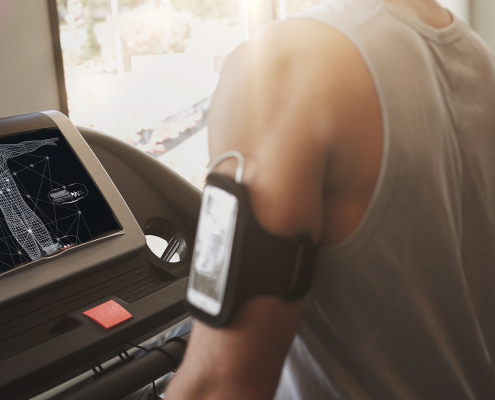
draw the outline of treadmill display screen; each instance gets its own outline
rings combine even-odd
[[[0,136],[0,274],[35,260],[55,254],[65,249],[103,237],[122,230],[109,205],[61,132],[55,127],[36,131]]]

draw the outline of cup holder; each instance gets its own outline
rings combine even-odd
[[[188,251],[187,244],[180,230],[173,224],[169,221],[162,218],[154,218],[147,222],[143,230],[145,235],[148,248],[155,257],[167,263],[178,263],[186,258]]]

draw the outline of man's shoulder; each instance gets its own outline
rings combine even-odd
[[[259,34],[241,45],[234,51],[231,58],[238,59],[244,61],[251,71],[268,71],[278,75],[282,72],[297,72],[302,76],[317,73],[322,75],[329,82],[333,76],[327,73],[332,69],[341,69],[342,75],[348,70],[348,66],[356,57],[360,57],[352,43],[340,32],[330,27],[312,20],[296,18],[271,24]]]
[[[322,24],[308,19],[292,19],[272,24],[258,35],[238,47],[228,59],[225,68],[232,77],[228,82],[244,85],[247,91],[257,91],[251,96],[246,96],[246,101],[258,101],[253,107],[258,108],[274,103],[278,105],[292,103],[291,110],[298,110],[298,118],[307,118],[309,123],[319,118],[327,119],[325,135],[329,125],[338,129],[333,123],[341,124],[336,119],[355,110],[365,107],[370,96],[375,96],[374,88],[364,84],[370,80],[370,75],[362,56],[351,41],[338,31]]]

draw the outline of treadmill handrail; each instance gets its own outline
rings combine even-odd
[[[103,375],[71,396],[71,400],[118,400],[128,395],[133,393],[167,374],[176,370],[179,366],[183,358],[186,348],[190,333],[190,331],[180,336],[169,339],[166,343],[161,346],[155,347],[149,350],[150,351],[137,359],[124,363],[119,367]]]

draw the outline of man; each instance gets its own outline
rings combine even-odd
[[[432,0],[329,0],[299,17],[271,26],[261,35],[240,46],[227,61],[210,113],[210,151],[212,160],[228,150],[239,150],[246,158],[245,184],[249,187],[257,217],[266,230],[285,237],[308,231],[321,245],[311,290],[303,302],[285,303],[274,297],[259,297],[245,303],[228,326],[216,330],[196,321],[183,365],[169,387],[166,399],[379,399],[495,399],[493,312],[495,308],[495,135],[495,62],[489,50],[468,27]],[[233,177],[236,161],[223,162],[215,171]]]

